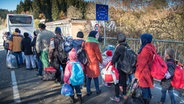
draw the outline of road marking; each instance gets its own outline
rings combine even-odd
[[[15,103],[21,103],[21,102],[18,89],[16,78],[15,73],[15,71],[11,71],[11,76],[13,89],[13,95]]]

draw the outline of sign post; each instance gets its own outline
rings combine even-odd
[[[108,5],[96,4],[96,20],[100,21],[104,21],[104,47],[106,43],[106,28],[105,21],[108,21]]]

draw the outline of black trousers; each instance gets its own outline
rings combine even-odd
[[[127,74],[120,70],[119,71],[119,84],[118,82],[115,86],[115,96],[118,97],[119,97],[120,93],[120,88],[118,87],[122,86],[123,88],[123,95],[127,94],[126,93],[127,82],[126,84],[127,80]]]

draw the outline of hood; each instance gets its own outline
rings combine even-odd
[[[77,54],[75,49],[73,47],[72,49],[69,53],[69,59],[70,61],[74,61],[77,60]]]

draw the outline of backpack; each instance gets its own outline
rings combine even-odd
[[[84,43],[83,41],[81,48],[77,51],[77,55],[78,59],[83,65],[87,65],[88,61],[86,51],[84,49]]]
[[[151,76],[156,79],[158,80],[162,80],[164,78],[168,68],[166,63],[156,52],[153,57],[153,61],[150,67],[151,71]]]
[[[174,88],[179,89],[180,88],[184,88],[184,70],[181,66],[177,65],[176,65],[173,78],[172,79],[171,84]]]
[[[64,44],[65,42],[63,38],[59,38],[59,43],[57,49],[58,52],[56,53],[58,53],[57,56],[61,63],[65,63],[67,60],[67,54],[64,50]]]
[[[72,66],[71,75],[70,77],[70,81],[71,85],[75,86],[78,85],[82,85],[84,82],[84,74],[83,69],[80,63],[81,62],[71,62]]]
[[[110,61],[104,69],[103,68],[101,72],[102,80],[103,78],[104,82],[109,83],[114,83],[115,84],[119,82],[119,74],[118,70],[114,67],[111,61]]]
[[[69,36],[67,37],[66,38],[64,44],[64,51],[67,53],[71,52],[70,51],[73,47],[73,45],[71,39],[73,39]]]
[[[121,67],[121,70],[127,74],[131,74],[135,72],[136,66],[137,55],[135,53],[130,47],[126,47],[125,45],[124,57],[123,60],[121,60],[119,59]]]

